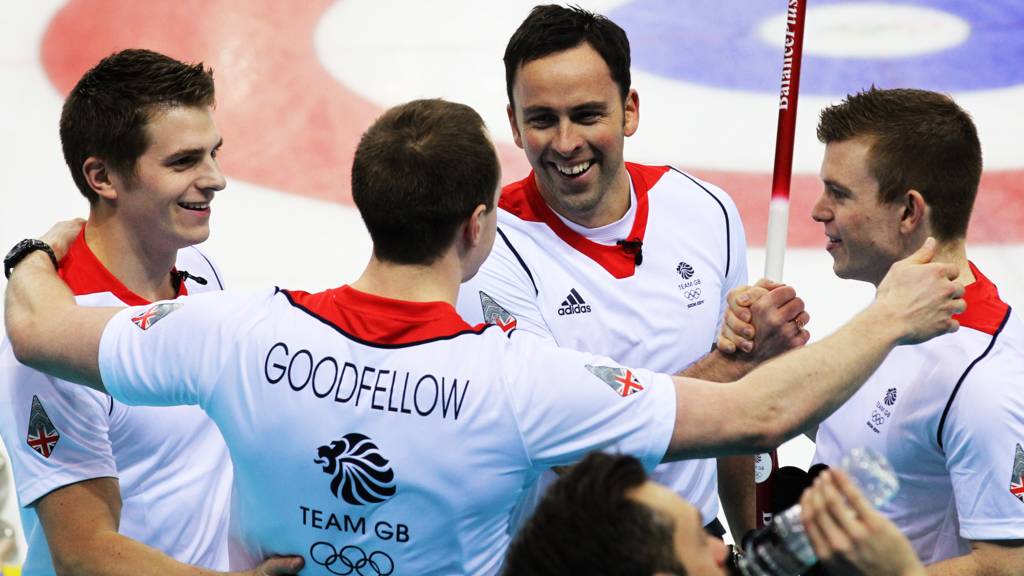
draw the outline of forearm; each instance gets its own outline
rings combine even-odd
[[[60,555],[54,553],[54,562],[56,571],[59,576],[194,576],[212,576],[224,573],[182,563],[160,551],[113,531],[100,531],[73,545],[73,553]]]
[[[837,332],[817,343],[791,352],[763,364],[737,382],[708,387],[706,382],[684,379],[677,379],[677,420],[669,452],[669,458],[703,457],[767,451],[803,430],[818,423],[849,398],[871,374],[895,345],[900,334],[882,311],[870,308],[862,312]]]
[[[758,365],[748,354],[738,354],[728,355],[724,354],[715,347],[710,352],[677,374],[681,376],[716,382],[731,382],[743,377]]]
[[[744,393],[736,395],[739,420],[756,431],[759,426],[768,443],[754,448],[772,448],[802,431],[818,424],[848,399],[873,373],[897,343],[899,334],[891,328],[885,316],[870,308],[859,314],[843,328],[816,344],[791,352],[761,366],[738,382]]]
[[[721,457],[717,459],[718,479],[718,489],[720,498],[734,541],[739,543],[747,532],[756,528],[754,466],[754,460],[752,456]]]
[[[45,253],[37,252],[29,255],[17,265],[9,281],[5,296],[5,325],[16,357],[25,364],[63,379],[86,384],[101,390],[97,356],[102,328],[117,310],[112,308],[81,308],[76,305],[73,294],[56,273]]]

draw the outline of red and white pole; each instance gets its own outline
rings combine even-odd
[[[789,201],[802,53],[806,5],[807,0],[788,0],[785,43],[780,92],[778,124],[766,246],[765,277],[781,283],[788,228]],[[773,475],[778,468],[777,452],[756,456],[755,465],[757,526],[761,527],[771,522],[773,515],[771,507]]]

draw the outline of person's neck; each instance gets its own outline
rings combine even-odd
[[[956,280],[966,286],[973,283],[976,279],[970,267],[966,252],[965,239],[961,238],[947,241],[939,241],[936,246],[935,252],[931,262],[954,264],[960,272]],[[918,250],[924,242],[925,238],[923,237],[918,241],[912,242],[904,251],[902,258],[906,258]],[[874,284],[876,288],[883,278],[879,278]]]
[[[449,254],[428,265],[402,264],[380,260],[374,254],[360,277],[351,284],[352,288],[367,293],[387,298],[411,302],[433,302],[440,301],[455,305],[461,281],[461,269],[456,258]]]
[[[938,243],[936,247],[936,251],[932,261],[937,262],[950,263],[956,265],[959,271],[958,281],[966,286],[974,282],[976,278],[971,270],[966,252],[965,240],[962,238]]]
[[[89,248],[106,269],[112,274],[128,289],[146,300],[152,301],[175,298],[177,295],[170,273],[175,264],[177,253],[176,249],[147,245],[146,242],[116,218],[98,213],[94,210],[90,215],[85,230],[85,241]]]

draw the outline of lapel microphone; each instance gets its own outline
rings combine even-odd
[[[642,246],[643,242],[640,238],[629,240],[619,240],[615,243],[628,255],[632,255],[636,265],[640,265],[643,260]]]

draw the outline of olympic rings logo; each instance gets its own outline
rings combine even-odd
[[[701,296],[701,292],[700,288],[693,288],[695,289],[688,290],[683,293],[688,300],[693,301],[697,299]]]
[[[393,559],[383,551],[374,551],[367,555],[365,551],[356,545],[347,545],[337,551],[331,543],[321,541],[312,545],[309,552],[310,558],[316,563],[325,567],[332,575],[345,576],[354,574],[360,576],[389,576],[394,572],[395,566]]]

